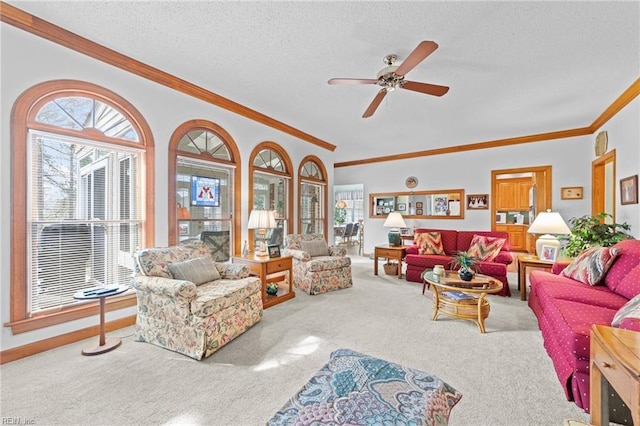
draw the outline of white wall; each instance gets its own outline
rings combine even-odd
[[[10,134],[10,115],[12,107],[18,96],[30,87],[42,82],[57,79],[74,79],[86,81],[102,86],[122,96],[138,109],[150,126],[155,143],[155,219],[156,223],[155,244],[159,246],[166,245],[168,241],[167,181],[168,143],[172,132],[183,122],[193,119],[206,119],[220,125],[233,137],[240,150],[242,169],[242,206],[243,240],[247,238],[246,222],[248,217],[247,208],[248,169],[247,162],[251,151],[258,143],[268,140],[278,143],[289,153],[294,169],[294,200],[297,200],[297,172],[301,159],[307,155],[317,155],[327,167],[329,187],[333,186],[333,171],[334,153],[224,110],[110,66],[19,30],[8,25],[1,25],[1,101],[0,108],[2,145],[0,149],[0,188],[3,200],[10,200],[11,189],[10,174],[11,145]],[[0,316],[3,324],[9,321],[10,281],[10,204],[6,202],[0,205],[0,228],[2,234],[0,264]],[[0,336],[0,348],[4,350],[98,324],[97,316],[13,336],[9,327],[3,327]],[[107,321],[135,314],[135,307],[107,314]],[[297,224],[297,202],[294,206],[294,219]]]
[[[414,190],[464,189],[466,194],[491,193],[491,170],[552,165],[552,208],[560,213],[565,220],[591,213],[591,162],[595,159],[594,146],[596,134],[592,135],[505,147],[418,158],[334,169],[335,185],[364,183],[366,205],[370,193],[399,192],[409,191],[404,183],[408,176],[418,177],[418,185]],[[617,179],[640,173],[640,100],[636,99],[601,128],[608,131],[610,149],[616,149],[617,159]],[[420,227],[466,230],[491,230],[491,210],[466,210],[464,219],[408,220],[408,226],[416,224]],[[368,207],[365,211],[365,253],[372,253],[374,246],[386,243],[388,230],[382,227],[384,220],[368,218]],[[635,237],[640,239],[640,205],[620,206],[618,186],[616,217],[617,222],[628,222]],[[585,197],[581,200],[561,200],[560,187],[583,186]],[[439,148],[425,145],[424,149]]]
[[[616,223],[629,223],[633,234],[636,238],[640,238],[640,204],[624,205],[620,204],[621,197],[619,180],[640,173],[640,98],[636,99],[597,131],[606,130],[608,135],[608,150],[616,149],[616,200],[615,215]],[[596,158],[592,149],[592,159]]]

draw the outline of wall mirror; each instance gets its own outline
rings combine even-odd
[[[443,190],[386,193],[373,193],[369,194],[369,218],[385,218],[391,211],[398,211],[406,218],[464,219],[464,189],[454,189],[452,190]]]

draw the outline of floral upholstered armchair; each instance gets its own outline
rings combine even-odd
[[[191,241],[183,245],[168,247],[142,249],[135,254],[136,270],[132,285],[136,291],[138,308],[135,337],[137,341],[148,342],[170,350],[178,352],[198,360],[209,356],[248,329],[262,318],[263,311],[260,278],[250,277],[248,266],[215,262],[206,244],[200,241]]]
[[[347,257],[345,247],[328,246],[322,234],[289,234],[286,238],[283,254],[293,256],[293,283],[295,287],[313,295],[335,290],[352,287],[351,258]]]

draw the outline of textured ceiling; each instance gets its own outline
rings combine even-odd
[[[336,161],[345,161],[589,126],[640,74],[640,2],[620,2],[332,2],[140,1],[30,2],[10,1],[6,2],[50,22],[256,110],[337,146]],[[379,88],[371,85],[328,86],[331,77],[374,78],[383,65],[382,58],[391,52],[399,55],[398,64],[423,40],[434,40],[441,47],[405,76],[409,80],[450,86],[450,92],[440,98],[404,90],[391,91],[371,119],[360,118]]]

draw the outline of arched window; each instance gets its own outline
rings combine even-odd
[[[327,193],[326,170],[321,160],[314,156],[308,156],[302,159],[298,175],[299,179],[298,195],[299,193],[298,229],[301,234],[322,233],[327,235]]]
[[[172,135],[169,147],[169,243],[173,244],[190,239],[199,239],[208,243],[217,261],[227,261],[240,248],[241,223],[233,218],[240,217],[237,213],[240,207],[235,195],[239,193],[240,183],[239,152],[233,139],[225,130],[216,124],[205,120],[191,120],[179,126]]]
[[[268,229],[262,237],[259,232],[249,229],[250,249],[257,246],[257,238],[265,238],[265,243],[283,245],[284,237],[293,231],[292,217],[293,213],[292,198],[293,189],[292,174],[292,163],[283,148],[274,142],[263,142],[254,148],[251,154],[250,161],[252,166],[250,170],[249,205],[249,213],[253,210],[273,210],[276,221],[276,228]]]
[[[14,334],[94,314],[96,305],[75,301],[73,294],[83,288],[114,284],[129,285],[134,267],[132,253],[140,247],[153,242],[153,198],[146,195],[152,191],[153,161],[153,143],[150,130],[136,109],[121,97],[101,87],[85,82],[65,80],[44,83],[27,90],[17,100],[12,117],[12,213],[15,220],[11,237],[12,243],[11,324]],[[108,301],[118,306],[134,305],[136,296],[130,295]]]

